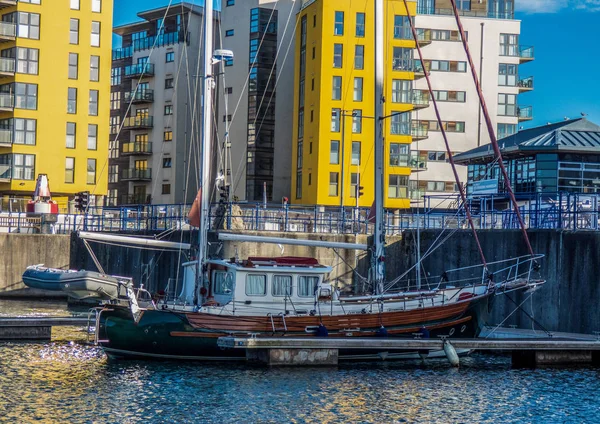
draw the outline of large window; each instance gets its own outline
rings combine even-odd
[[[67,113],[72,114],[76,114],[77,112],[77,88],[69,87],[68,90],[68,98]]]
[[[39,67],[39,49],[29,48],[17,47],[17,65],[16,69],[18,73],[27,74],[32,74],[37,75]]]
[[[514,64],[499,64],[499,73],[498,86],[516,86],[517,84],[518,65]]]
[[[91,184],[92,185],[96,183],[96,159],[87,159],[87,184]]]
[[[498,116],[517,116],[517,112],[516,97],[518,97],[514,94],[504,94],[500,93],[502,94],[498,94]]]
[[[118,67],[116,68],[112,68],[111,71],[111,84],[112,86],[121,84],[122,78],[122,68]]]
[[[500,34],[500,56],[519,56],[519,49],[518,42],[519,44],[518,34]]]
[[[332,140],[330,143],[330,164],[339,164],[340,162],[340,142],[337,140]]]
[[[353,141],[352,144],[352,150],[351,165],[360,165],[361,161],[361,142],[359,141]]]
[[[516,133],[517,131],[517,125],[515,124],[498,123],[497,130],[497,139],[501,139]]]
[[[395,71],[413,71],[413,49],[400,47],[393,47],[393,62],[392,69]]]
[[[100,22],[92,21],[91,30],[91,36],[90,40],[92,48],[93,47],[99,47],[100,45]]]
[[[467,69],[466,62],[462,61],[433,60],[430,60],[430,71],[451,72],[466,72]]]
[[[35,119],[14,118],[14,144],[36,145],[36,128],[37,124]]]
[[[79,10],[80,8],[80,0],[70,0],[70,8],[74,10]]]
[[[246,292],[246,295],[253,296],[264,296],[266,293],[266,283],[267,279],[266,275],[247,274],[246,279],[246,284],[245,288]]]
[[[332,83],[332,100],[341,100],[342,86],[342,77],[340,76],[333,76]]]
[[[434,90],[433,93],[436,101],[445,102],[465,102],[466,98],[466,92],[462,91],[452,91],[438,90]]]
[[[344,31],[344,12],[342,11],[335,11],[335,12],[334,35],[338,35],[339,36],[343,35]]]
[[[65,161],[65,183],[74,183],[75,165],[75,158],[71,157],[67,157]]]
[[[121,93],[122,92],[119,91],[115,92],[111,92],[110,95],[110,109],[112,110],[116,110],[120,109],[121,105]]]
[[[108,182],[111,183],[117,183],[118,181],[119,167],[119,165],[111,165],[109,166],[108,177]]]
[[[334,54],[333,67],[336,68],[342,68],[343,60],[343,44],[334,44]]]
[[[441,192],[446,191],[446,183],[443,181],[427,181],[427,191],[432,192]]]
[[[38,87],[37,84],[33,84],[15,83],[15,108],[22,109],[37,110],[37,91]]]
[[[75,149],[76,145],[76,123],[68,122],[67,121],[66,128],[66,147],[71,149]]]
[[[77,45],[79,42],[79,20],[71,17],[70,22],[70,27],[69,40],[70,44],[74,44]]]
[[[389,162],[390,166],[401,166],[405,167],[408,166],[409,158],[409,144],[390,143],[390,149]]]
[[[388,196],[390,198],[408,198],[408,183],[409,177],[404,175],[389,175]]]
[[[273,275],[272,292],[272,296],[292,296],[292,277],[288,275]]]
[[[364,45],[355,45],[355,50],[354,67],[356,70],[360,70],[364,69]]]
[[[297,170],[296,181],[296,197],[297,199],[301,199],[302,197],[302,170],[300,169]]]
[[[92,12],[99,13],[101,13],[101,1],[103,0],[91,0],[92,4],[91,3],[91,8]]]
[[[98,114],[98,101],[99,91],[97,90],[90,90],[89,95],[89,115],[93,116],[97,116]]]
[[[101,57],[92,55],[90,58],[90,81],[94,82],[98,82],[99,80],[99,64],[100,58]]]
[[[443,128],[447,132],[465,132],[465,123],[457,121],[442,121]],[[440,127],[438,121],[425,121],[428,125],[430,131],[440,131]]]
[[[310,297],[314,296],[316,288],[318,283],[319,277],[309,276],[298,276],[298,296],[303,297]]]
[[[18,26],[18,37],[23,38],[36,39],[37,41],[40,37],[40,15],[35,13],[18,12],[18,17],[19,21]]]
[[[297,146],[297,169],[302,169],[303,165],[303,141],[298,141]]]
[[[97,140],[98,126],[94,124],[88,124],[88,141],[87,146],[88,150],[97,150]]]
[[[339,108],[334,108],[332,109],[331,122],[331,132],[340,132],[340,127],[341,109]]]
[[[356,109],[352,111],[352,133],[358,134],[362,133],[362,110]]]
[[[34,180],[35,172],[35,155],[25,154],[13,154],[13,161],[12,178],[16,180]]]
[[[394,79],[392,82],[392,103],[404,103],[408,104],[411,103],[412,81],[408,80],[401,80]]]
[[[359,184],[359,180],[360,178],[358,173],[351,173],[350,184],[350,197],[354,198],[358,196],[357,195]]]
[[[355,77],[354,80],[354,87],[353,100],[356,101],[361,102],[363,99],[363,78],[361,77]]]
[[[78,77],[78,54],[76,53],[69,53],[69,59],[68,78],[71,79],[77,79]]]
[[[335,172],[330,172],[329,185],[329,196],[334,196],[334,197],[338,196],[338,187],[339,173]]]
[[[399,39],[411,39],[413,38],[410,24],[408,16],[398,15],[394,15],[394,38]]]
[[[356,12],[356,28],[355,33],[356,37],[364,37],[365,35],[365,13],[358,12],[357,14]]]
[[[391,135],[410,135],[411,117],[409,112],[394,112],[393,110],[391,120]]]

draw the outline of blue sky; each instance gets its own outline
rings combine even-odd
[[[580,117],[582,112],[587,114],[588,119],[600,125],[600,47],[597,34],[600,24],[600,0],[516,0],[517,16],[522,22],[521,44],[535,46],[535,61],[520,66],[520,77],[534,76],[535,91],[519,95],[519,103],[524,106],[533,105],[534,120],[523,125],[529,127],[562,120],[566,117],[573,118]],[[115,9],[114,24],[119,25],[138,20],[136,12],[166,5],[170,0],[114,0]],[[191,3],[203,4],[203,0],[187,0]],[[173,0],[173,4],[180,2]]]

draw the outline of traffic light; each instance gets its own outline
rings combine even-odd
[[[358,198],[364,195],[364,186],[356,186],[356,197]]]
[[[90,195],[89,191],[86,191],[81,193],[81,209],[82,211],[86,211],[88,208],[90,199]]]
[[[82,211],[82,194],[81,192],[77,192],[74,196],[74,206],[76,210]]]

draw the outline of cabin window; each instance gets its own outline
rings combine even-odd
[[[292,277],[288,275],[276,275],[273,277],[272,290],[272,296],[292,296]]]
[[[233,279],[231,274],[223,271],[213,271],[213,282],[214,280],[213,290],[214,294],[219,295],[224,295],[231,294],[233,289],[232,283]]]
[[[266,275],[261,275],[249,274],[246,278],[246,295],[253,296],[262,296],[266,294]]]
[[[300,276],[298,279],[298,296],[303,297],[312,297],[315,292],[315,288],[318,282],[319,277],[307,276]]]

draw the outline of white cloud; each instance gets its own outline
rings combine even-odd
[[[567,1],[561,0],[523,0],[519,1],[516,1],[516,10],[525,13],[555,13],[566,7],[578,10],[582,10],[590,12],[600,12],[600,0],[571,0]]]

